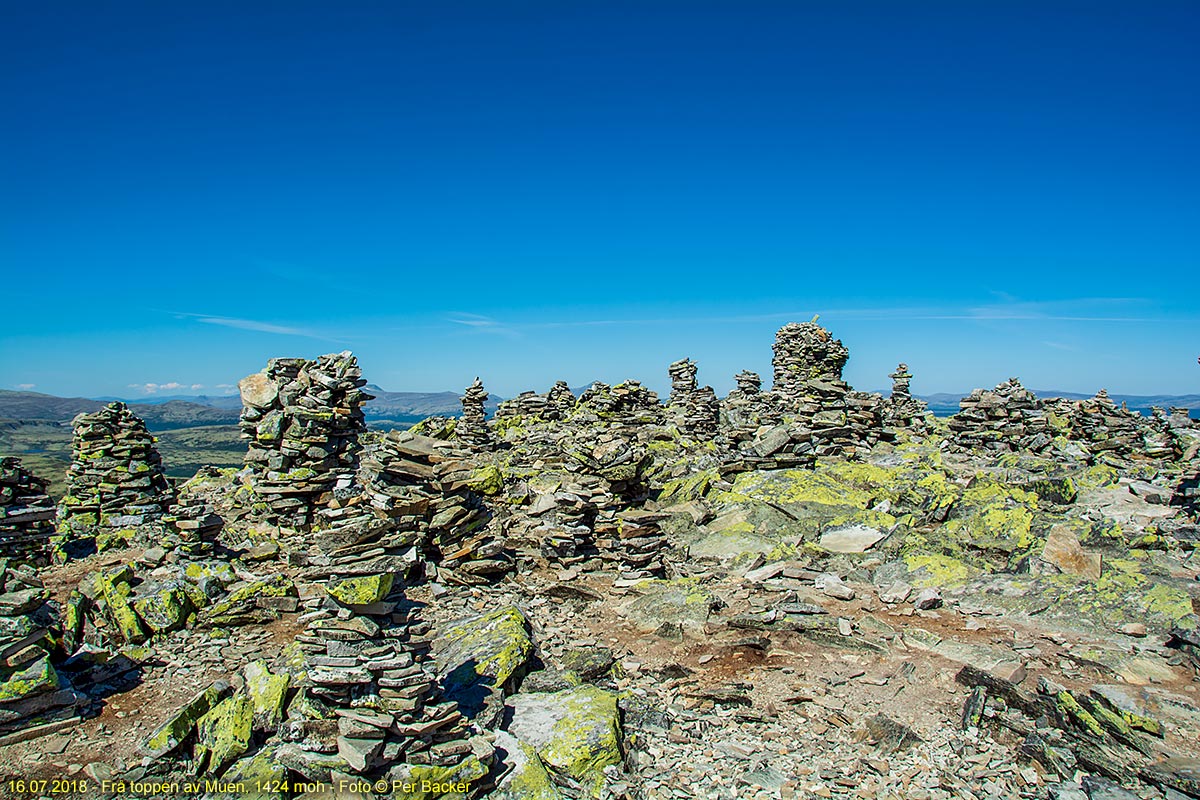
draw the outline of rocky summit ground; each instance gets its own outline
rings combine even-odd
[[[462,420],[429,419],[408,432],[370,434],[356,424],[358,372],[346,356],[281,360],[243,386],[243,429],[252,442],[245,470],[209,469],[167,490],[126,458],[147,442],[122,408],[76,424],[82,442],[58,528],[0,563],[0,796],[523,798],[1200,798],[1200,563],[1195,502],[1198,429],[1179,417],[1141,423],[1095,400],[1113,435],[1096,431],[1092,405],[1044,407],[1014,383],[977,395],[951,423],[923,415],[902,390],[889,405],[815,377],[809,406],[758,400],[756,377],[738,376],[745,394],[723,402],[694,386],[694,365],[672,364],[676,391],[665,405],[633,381],[576,398],[564,389],[513,399],[488,421],[481,385],[468,390]],[[13,494],[40,499],[36,483],[5,462]],[[30,499],[7,519],[33,519],[42,500]],[[997,395],[1021,407],[1021,414],[997,413]],[[113,479],[105,458],[127,465]]]

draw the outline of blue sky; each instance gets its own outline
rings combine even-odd
[[[0,61],[0,267],[0,387],[86,395],[221,393],[273,356],[355,350],[369,379],[392,390],[460,390],[477,375],[498,395],[570,381],[638,379],[663,391],[668,362],[689,355],[700,364],[700,380],[726,392],[742,367],[769,374],[774,329],[816,314],[852,351],[846,378],[862,389],[882,388],[897,360],[909,362],[916,392],[963,391],[1018,375],[1031,387],[1134,393],[1200,392],[1200,159],[1199,6],[1191,2],[789,2],[205,3],[9,4]]]

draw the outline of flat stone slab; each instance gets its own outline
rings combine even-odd
[[[885,533],[877,529],[862,525],[854,525],[841,528],[828,530],[821,534],[818,544],[824,549],[832,552],[843,553],[861,553],[866,551],[886,537]]]

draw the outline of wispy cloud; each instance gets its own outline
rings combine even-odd
[[[187,384],[175,381],[172,381],[163,383],[149,382],[141,384],[129,384],[127,388],[132,388],[140,391],[148,395],[155,394],[161,391],[178,391],[184,389],[190,388],[194,390],[203,388],[203,384]]]
[[[16,384],[15,387],[17,390],[28,391],[34,389],[37,385],[33,383],[22,383],[20,384]]]
[[[1044,341],[1041,343],[1050,348],[1066,351],[1078,351],[1078,347],[1060,342],[1052,341]]]
[[[174,312],[177,319],[190,319],[200,323],[236,329],[281,335],[302,337],[334,342],[345,343],[341,339],[315,330],[259,320],[236,318],[207,314],[183,312]]]
[[[490,317],[471,313],[457,312],[447,317],[447,321],[462,326],[471,331],[483,334],[511,338],[518,338],[522,336],[516,326],[500,322]]]

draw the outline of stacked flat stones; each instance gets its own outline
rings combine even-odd
[[[504,401],[499,404],[496,414],[497,419],[520,417],[527,418],[531,417],[545,421],[559,421],[567,418],[576,405],[576,398],[565,381],[557,381],[547,394],[539,394],[532,391],[523,392],[516,397]]]
[[[48,541],[54,534],[55,508],[46,491],[47,482],[24,469],[17,458],[5,458],[0,461],[0,558],[8,558],[15,562],[44,565],[48,557]]]
[[[453,701],[440,700],[431,662],[427,662],[428,642],[419,638],[428,632],[427,625],[415,619],[415,609],[388,600],[393,584],[393,575],[383,574],[364,578],[330,582],[326,588],[328,596],[307,602],[307,630],[295,640],[306,656],[307,695],[321,705],[292,703],[283,737],[291,742],[275,752],[276,759],[314,780],[328,780],[331,769],[360,775],[405,777],[405,765],[454,766],[472,754],[469,724]]]
[[[298,528],[307,528],[313,521],[314,506],[339,483],[349,487],[356,469],[360,434],[367,430],[361,406],[372,397],[361,390],[366,384],[354,356],[349,351],[319,357],[314,361],[298,358],[271,359],[266,369],[238,382],[244,407],[241,417],[242,437],[251,441],[244,461],[254,474],[253,489],[259,500],[254,509],[271,521]]]
[[[545,559],[551,563],[569,567],[583,564],[599,555],[595,530],[598,515],[603,514],[610,523],[615,523],[615,499],[599,478],[583,475],[566,484],[537,495],[521,520],[526,528],[511,531],[514,540],[534,543]]]
[[[482,583],[510,569],[513,562],[505,550],[503,538],[481,496],[470,489],[474,469],[465,452],[454,450],[451,444],[406,432],[391,431],[364,459],[363,480],[365,494],[376,514],[387,523],[377,536],[363,537],[357,546],[394,554],[401,553],[407,561],[430,559],[437,562],[440,576],[456,583]]]
[[[699,389],[697,382],[697,365],[689,359],[682,359],[671,364],[668,369],[672,387],[668,402],[668,416],[681,431],[700,438],[711,438],[716,435],[719,426],[720,406],[714,391],[709,385]]]
[[[1117,406],[1108,395],[1107,390],[1101,389],[1093,398],[1072,402],[1060,401],[1059,409],[1065,404],[1070,438],[1084,443],[1089,451],[1094,454],[1110,453],[1118,456],[1127,457],[1144,449],[1144,437],[1147,430],[1144,418],[1122,406]]]
[[[1031,392],[1023,387],[1017,378],[1010,378],[1007,382],[1000,384],[991,390],[977,389],[960,401],[960,411],[949,418],[948,423],[955,443],[964,448],[1004,452],[1018,450],[1038,452],[1046,448],[1052,441],[1051,431],[1043,403]]]
[[[492,439],[486,420],[486,404],[489,397],[478,376],[461,398],[462,414],[456,428],[456,435],[459,441],[474,449],[485,449],[490,446]]]
[[[913,375],[905,363],[900,363],[895,372],[889,376],[893,382],[892,392],[885,405],[883,418],[884,424],[891,428],[910,430],[916,432],[926,432],[932,428],[932,415],[925,402],[912,396],[910,386]]]
[[[215,541],[223,526],[223,519],[209,504],[199,497],[186,495],[181,497],[169,516],[164,519],[176,529],[176,539],[173,543],[180,552],[192,556],[202,556],[212,552]]]
[[[853,391],[842,379],[842,371],[848,358],[848,349],[815,321],[804,323],[790,323],[779,330],[773,347],[774,395],[783,412],[801,423],[800,436],[804,437],[804,428],[810,433],[812,450],[818,455],[852,455],[871,446],[881,438],[883,401],[879,395]]]
[[[547,395],[547,407],[544,413],[545,418],[551,420],[561,420],[566,419],[575,407],[577,401],[575,396],[566,382],[561,380],[556,382]]]
[[[602,560],[613,565],[621,580],[637,580],[647,578],[664,577],[666,569],[665,557],[669,542],[659,525],[671,515],[657,512],[630,509],[617,512],[614,525],[603,515],[595,522],[595,536]]]
[[[67,490],[58,511],[60,522],[72,532],[84,532],[96,526],[126,528],[154,522],[160,519],[172,504],[171,489],[164,474],[160,457],[154,445],[155,439],[147,430],[144,422],[133,414],[123,402],[113,402],[95,413],[78,415],[73,421],[72,463],[67,471]]]
[[[58,672],[51,662],[50,654],[56,650],[51,632],[55,626],[55,614],[47,602],[49,594],[36,574],[33,565],[12,563],[0,557],[0,734],[29,727],[36,722],[51,722],[73,716],[87,698],[71,689],[66,677]]]

